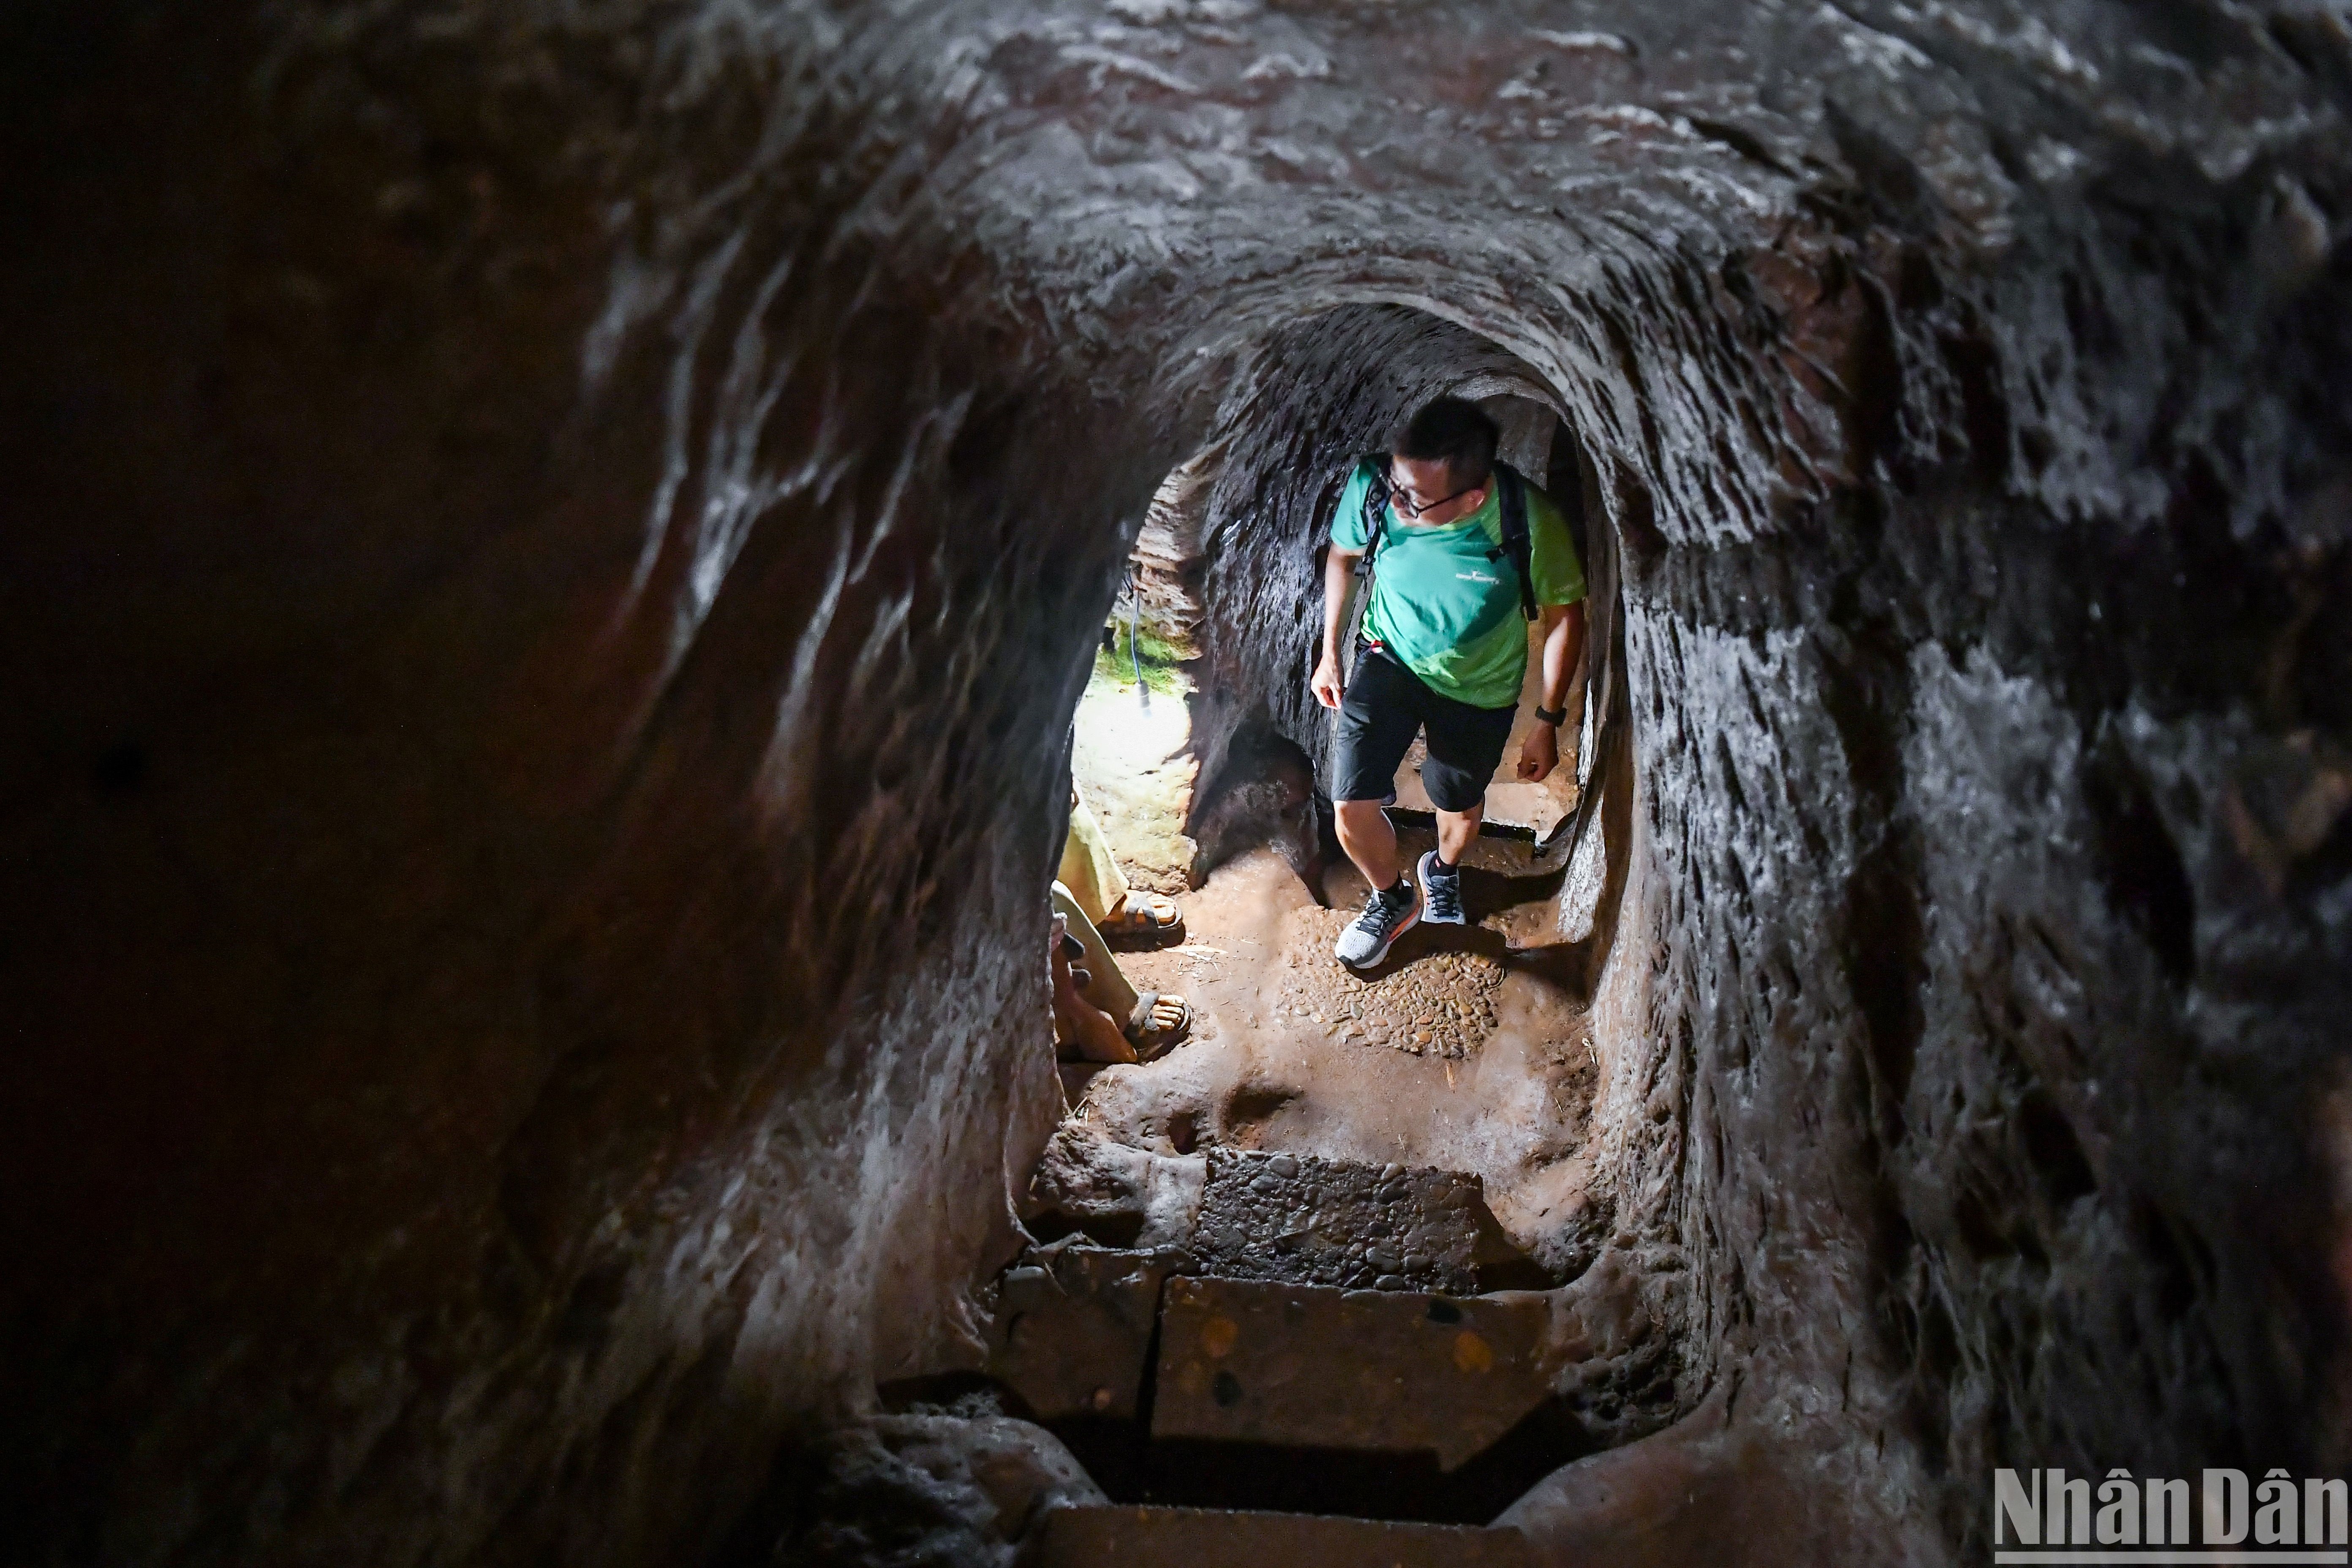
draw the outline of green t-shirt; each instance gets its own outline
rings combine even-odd
[[[1400,519],[1391,509],[1373,568],[1373,586],[1361,629],[1442,695],[1486,710],[1517,706],[1525,677],[1528,640],[1514,567],[1507,554],[1488,558],[1503,540],[1498,486],[1476,512],[1450,524],[1433,527]],[[1531,483],[1526,486],[1534,598],[1539,606],[1572,605],[1586,595],[1583,574],[1563,517],[1549,497]],[[1360,462],[1339,499],[1333,519],[1332,544],[1343,552],[1362,552],[1368,542],[1363,513],[1367,491],[1377,475],[1370,462]]]

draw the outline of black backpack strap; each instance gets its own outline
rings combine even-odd
[[[1366,547],[1355,568],[1359,576],[1368,574],[1383,540],[1390,512],[1389,504],[1392,489],[1387,459],[1384,455],[1373,454],[1360,459],[1360,466],[1370,466],[1371,472],[1363,504],[1363,521],[1366,538]]]
[[[1489,552],[1489,557],[1507,556],[1516,572],[1523,617],[1531,622],[1538,619],[1532,583],[1531,544],[1526,480],[1512,468],[1497,461],[1493,471],[1497,484],[1503,543],[1499,551]]]

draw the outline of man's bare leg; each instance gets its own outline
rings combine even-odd
[[[1333,952],[1336,959],[1360,971],[1374,967],[1385,959],[1394,940],[1422,919],[1423,902],[1419,888],[1400,874],[1396,835],[1378,801],[1335,802],[1336,826],[1343,847],[1374,889],[1363,911],[1341,934]]]
[[[1385,889],[1396,884],[1400,874],[1395,831],[1378,801],[1335,802],[1335,826],[1341,847],[1375,889]]]
[[[1437,847],[1418,861],[1416,879],[1424,900],[1425,918],[1435,925],[1468,924],[1458,868],[1483,818],[1483,801],[1466,812],[1437,811]]]
[[[1483,802],[1465,812],[1457,813],[1436,811],[1439,858],[1448,867],[1458,867],[1472,841],[1476,836],[1483,819]]]

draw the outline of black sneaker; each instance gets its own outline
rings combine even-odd
[[[1435,850],[1423,853],[1417,865],[1415,877],[1425,893],[1424,919],[1432,924],[1465,925],[1466,920],[1462,900],[1459,867],[1447,868],[1439,863]]]
[[[1420,919],[1422,910],[1421,894],[1410,880],[1401,878],[1395,889],[1385,891],[1375,890],[1370,897],[1361,914],[1342,933],[1335,948],[1336,958],[1357,970],[1375,966],[1386,957],[1394,941]]]

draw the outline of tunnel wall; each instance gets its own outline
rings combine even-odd
[[[566,30],[300,11],[217,19],[125,8],[22,16],[11,30],[13,166],[40,172],[20,203],[46,244],[10,264],[8,467],[19,479],[7,563],[6,1091],[6,1486],[29,1561],[405,1563],[695,1560],[730,1522],[796,1428],[871,1401],[874,1381],[955,1362],[971,1331],[963,1287],[1009,1253],[1013,1192],[1059,1111],[1045,998],[1045,883],[1061,846],[1068,721],[1122,544],[1118,524],[1169,459],[1046,334],[947,327],[934,276],[860,242],[814,154],[728,189],[723,172],[776,128],[739,111],[756,85],[741,47],[645,12]],[[721,73],[659,131],[632,121],[651,47]]]
[[[7,257],[5,454],[23,517],[0,545],[8,689],[0,959],[22,1046],[5,1058],[7,1473],[37,1559],[141,1563],[679,1561],[701,1555],[797,1428],[859,1405],[877,1378],[956,1361],[965,1288],[1006,1245],[1005,1196],[1054,1110],[1038,958],[1069,713],[1130,527],[1158,479],[1258,390],[1295,385],[1222,482],[1235,552],[1215,569],[1234,693],[1304,739],[1307,473],[1484,343],[1543,377],[1569,409],[1623,559],[1637,788],[1626,905],[1597,1003],[1600,1278],[1623,1282],[1610,1355],[1577,1394],[1603,1438],[1639,1438],[1702,1406],[1761,1433],[1801,1531],[1773,1532],[1692,1489],[1684,1542],[1745,1561],[1950,1560],[1982,1530],[1984,1465],[2342,1464],[2346,726],[2345,37],[2326,13],[2180,5],[2037,17],[2001,5],[1266,11],[1235,4],[920,7],[855,16],[800,7],[18,7],[7,19],[5,142],[26,244]]]
[[[1876,1456],[1843,1472],[1859,1517],[1884,1512],[1877,1546],[1811,1521],[1831,1555],[1986,1548],[1985,1479],[1996,1464],[2180,1476],[2217,1462],[2316,1474],[2341,1460],[2343,1355],[2334,1114],[2345,934],[2326,900],[2343,831],[2331,777],[2338,646],[2289,606],[2319,603],[2343,549],[2338,446],[2313,393],[2340,374],[2328,328],[2300,313],[2341,286],[2312,267],[2284,300],[2167,250],[2260,239],[2277,197],[2256,183],[2151,230],[2140,215],[2073,214],[2017,242],[2048,264],[1946,294],[1910,249],[1845,271],[1781,251],[1751,258],[1792,338],[1817,332],[1805,371],[1845,388],[1822,496],[1750,516],[1753,538],[1701,543],[1685,512],[1622,509],[1642,813],[1633,927],[1604,983],[1595,1038],[1614,1044],[1596,1121],[1620,1141],[1620,1233],[1648,1266],[1691,1261],[1690,1339],[1712,1346],[1716,1390],[1765,1402],[1790,1437],[1826,1426]],[[2266,791],[2313,804],[2297,871],[2254,869],[2285,830],[2247,826]],[[1757,1363],[1783,1357],[1808,1369],[1773,1393],[1754,1387]],[[1864,244],[1890,247],[1905,220],[1881,206]]]

